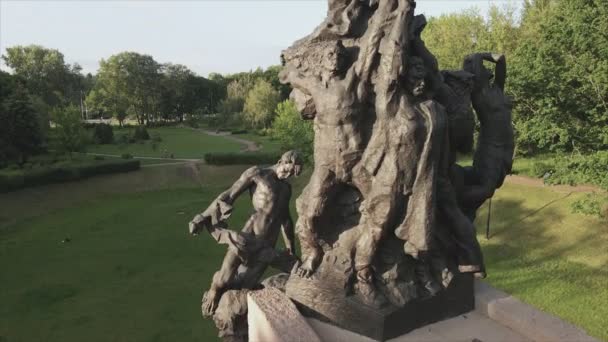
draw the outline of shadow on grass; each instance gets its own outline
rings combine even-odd
[[[600,262],[598,267],[592,267],[584,263],[572,261],[570,256],[582,251],[602,253],[606,247],[598,236],[599,232],[589,229],[582,234],[570,234],[564,227],[558,226],[566,219],[563,211],[557,208],[557,204],[572,195],[568,194],[543,204],[536,209],[526,208],[523,204],[524,200],[502,199],[494,199],[492,214],[491,236],[490,240],[480,237],[489,273],[488,282],[497,287],[544,311],[554,314],[582,328],[592,335],[604,339],[608,339],[608,328],[604,322],[608,314],[608,263]],[[485,228],[485,216],[481,215],[480,220]]]

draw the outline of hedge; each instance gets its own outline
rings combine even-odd
[[[258,152],[254,153],[209,153],[205,154],[204,159],[207,164],[212,165],[262,165],[275,164],[280,159],[281,155],[277,153],[265,153]]]
[[[74,165],[57,166],[40,168],[29,170],[20,170],[0,171],[0,193],[12,191],[28,187],[78,180],[98,175],[105,174],[127,172],[138,170],[140,167],[140,161],[136,160],[114,160],[110,161],[93,162]]]

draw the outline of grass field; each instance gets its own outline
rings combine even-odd
[[[163,127],[159,128],[148,128],[148,131],[151,136],[157,134],[163,139],[154,150],[151,141],[129,144],[122,144],[92,145],[88,147],[87,151],[93,153],[98,153],[118,155],[128,153],[134,156],[155,157],[164,157],[165,150],[176,158],[193,159],[202,159],[205,153],[214,152],[237,152],[242,149],[242,145],[235,141],[222,137],[208,135],[198,131],[185,128],[173,127]],[[115,128],[115,135],[126,134],[130,129],[119,129]]]
[[[559,191],[549,189],[507,184],[497,192],[492,203],[491,238],[486,240],[484,234],[487,216],[487,204],[479,213],[477,222],[479,237],[489,269],[489,283],[542,310],[559,316],[586,330],[589,334],[608,341],[608,327],[606,319],[608,315],[608,243],[608,220],[572,213],[569,205],[585,194]]]
[[[200,317],[200,299],[225,251],[206,236],[189,237],[186,223],[247,167],[175,166],[143,169],[129,174],[104,176],[79,182],[48,186],[0,195],[0,285],[0,341],[217,341],[214,323]],[[608,315],[608,250],[608,223],[589,217],[570,213],[569,202],[582,195],[556,192],[550,189],[507,185],[494,198],[490,241],[480,236],[488,266],[490,283],[541,309],[569,320],[601,339],[608,340],[608,331],[604,320]],[[231,221],[234,227],[240,227],[250,210],[249,202],[244,198],[237,205]],[[304,175],[296,180],[294,190],[297,195],[307,179]],[[479,214],[479,230],[483,231],[486,215],[485,207]],[[72,240],[68,243],[60,242],[67,237]]]

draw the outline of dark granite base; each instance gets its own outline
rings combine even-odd
[[[343,296],[344,290],[336,288],[334,284],[324,284],[315,280],[309,280],[293,276],[289,280],[286,286],[286,293],[298,306],[304,315],[316,318],[379,341],[394,338],[426,325],[463,314],[474,309],[474,285],[472,276],[468,274],[458,274],[453,278],[450,287],[434,296],[412,301],[400,308],[392,306],[380,309],[373,308],[360,303],[351,297]]]

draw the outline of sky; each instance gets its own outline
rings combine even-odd
[[[308,34],[325,19],[327,0],[224,0],[220,1],[202,0],[177,1],[143,0],[104,1],[78,0],[53,1],[47,0],[0,0],[0,50],[3,55],[9,46],[35,44],[58,50],[63,53],[67,63],[79,63],[85,72],[96,73],[99,60],[123,51],[133,51],[153,56],[157,62],[183,64],[204,77],[212,72],[233,73],[278,64],[281,51]],[[417,0],[417,13],[431,17],[477,7],[485,14],[491,4],[521,6],[522,0]],[[9,69],[2,63],[0,69]]]

